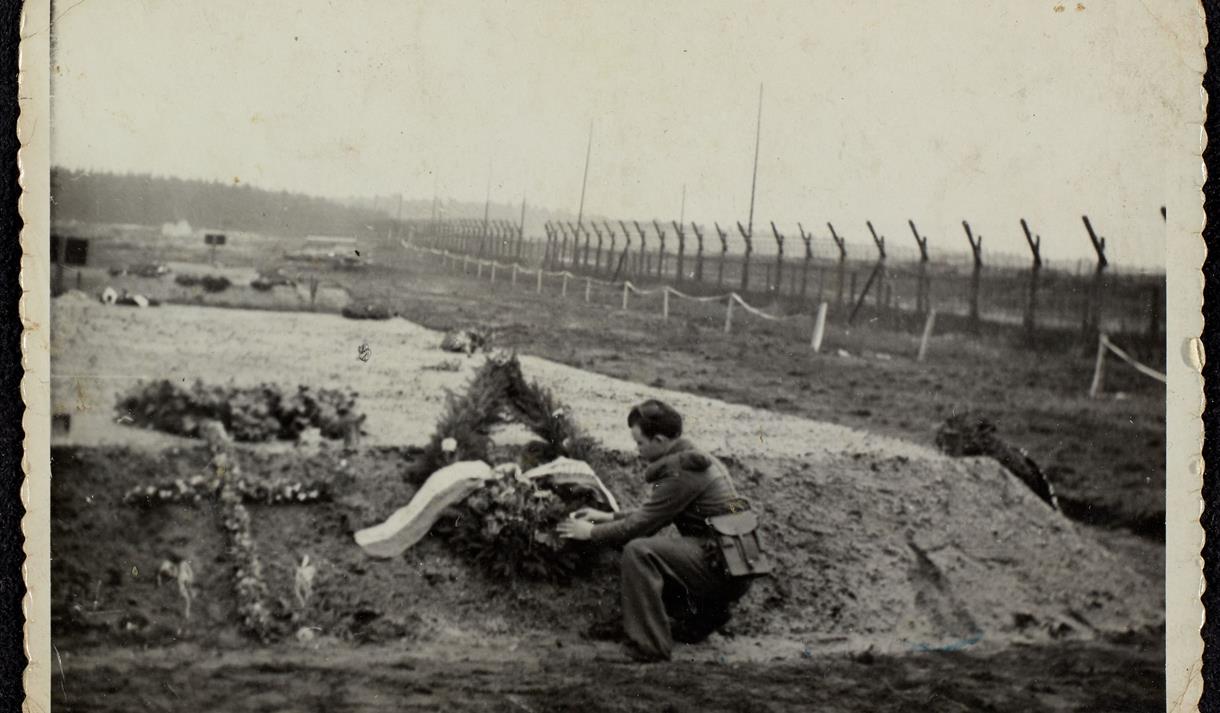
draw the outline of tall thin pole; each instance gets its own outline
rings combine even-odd
[[[593,131],[593,122],[591,119],[590,125],[585,163],[580,202],[578,213],[577,229],[579,230],[581,226],[583,217],[583,209],[585,198],[588,174],[591,152],[591,147]]]
[[[763,93],[763,84],[760,82],[760,88],[758,110],[756,126],[756,149],[755,153],[748,224],[748,231],[752,236],[752,225],[754,210],[760,141],[761,133],[761,116]]]

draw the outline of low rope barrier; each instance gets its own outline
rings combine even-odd
[[[736,292],[707,296],[698,296],[686,293],[667,285],[651,289],[642,289],[626,279],[620,282],[607,281],[585,276],[584,302],[591,302],[591,285],[622,288],[621,309],[625,311],[629,308],[629,295],[633,293],[640,296],[662,294],[662,318],[669,319],[669,297],[673,295],[681,299],[702,303],[713,303],[726,300],[724,332],[731,333],[734,303],[738,304],[749,313],[766,320],[775,322],[803,318],[804,314],[784,315],[773,315],[748,303]],[[476,278],[481,279],[483,267],[490,266],[491,282],[495,283],[496,269],[511,268],[514,286],[519,273],[535,275],[535,292],[541,294],[544,276],[562,278],[561,295],[567,297],[567,281],[582,277],[567,270],[549,271],[542,266],[531,268],[515,263],[505,263],[462,255],[462,273],[468,274],[470,261],[476,263]],[[819,306],[810,346],[816,352],[820,350],[825,328],[826,310],[827,305],[823,302]],[[400,239],[400,243],[404,248],[441,256],[443,262],[447,263],[451,260],[456,264],[457,256],[449,251],[415,246]]]
[[[1167,376],[1138,361],[1116,345],[1103,333],[1099,335],[1098,350],[1093,377],[1089,391],[1089,397],[1094,398],[1100,395],[1102,389],[1104,374],[1105,359],[1107,352],[1112,353],[1126,363],[1142,374],[1163,383],[1167,383]]]

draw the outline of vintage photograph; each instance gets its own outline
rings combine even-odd
[[[45,408],[31,390],[27,422],[45,423],[46,446],[27,445],[31,493],[29,582],[44,574],[46,649],[33,645],[27,684],[61,711],[1162,711],[1194,707],[1198,648],[1198,359],[1203,17],[1192,2],[562,2],[93,2],[31,7],[25,34],[30,95],[45,91],[45,116],[22,114],[47,156],[26,150],[26,219],[46,211],[42,232],[26,228],[27,325],[46,354]]]

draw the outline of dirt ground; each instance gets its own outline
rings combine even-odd
[[[415,253],[396,264],[344,282],[355,298],[383,302],[423,326],[443,330],[457,326],[484,325],[495,328],[498,345],[614,377],[903,438],[928,445],[947,416],[970,409],[995,421],[1003,438],[1023,448],[1048,473],[1067,512],[1077,521],[1126,529],[1154,539],[1163,538],[1164,514],[1165,387],[1112,360],[1106,375],[1106,397],[1087,398],[1096,353],[1079,345],[1024,347],[1018,338],[978,340],[958,333],[934,336],[925,363],[915,362],[919,335],[883,329],[865,322],[847,329],[833,312],[821,353],[811,353],[807,340],[813,329],[808,320],[776,324],[737,311],[731,336],[723,333],[724,310],[671,299],[671,321],[662,321],[660,297],[631,295],[628,312],[621,311],[621,292],[594,285],[586,305],[582,280],[571,280],[565,297],[558,277],[547,277],[542,294],[534,294],[533,276],[522,275],[514,287],[502,272],[495,284],[441,266]]]
[[[606,450],[595,468],[627,504],[640,496],[621,414],[631,402],[656,394],[692,414],[692,434],[727,459],[737,480],[770,516],[768,536],[784,554],[785,584],[756,586],[725,635],[678,651],[672,666],[627,665],[612,645],[586,640],[580,631],[617,605],[616,559],[608,552],[585,582],[509,587],[479,577],[432,537],[391,564],[367,560],[350,542],[350,532],[384,518],[413,492],[402,475],[412,446],[428,438],[447,389],[460,389],[478,361],[436,351],[439,335],[405,320],[365,323],[309,313],[261,313],[200,307],[106,308],[71,295],[58,299],[53,317],[55,410],[74,413],[72,432],[56,440],[53,488],[53,635],[59,656],[54,702],[68,709],[378,710],[794,710],[1156,710],[1163,704],[1161,629],[1163,547],[1151,539],[1078,525],[1053,513],[989,461],[945,459],[929,449],[934,426],[956,407],[982,409],[1053,474],[1075,517],[1150,534],[1163,481],[1163,409],[1152,390],[1115,372],[1110,386],[1127,397],[1097,401],[1071,397],[1089,377],[1082,357],[1036,359],[1003,347],[948,336],[935,343],[929,364],[913,363],[913,338],[868,328],[830,334],[826,356],[811,356],[793,336],[747,323],[748,336],[723,336],[715,316],[684,322],[633,312],[607,321],[605,306],[583,305],[575,288],[567,301],[416,270],[367,276],[346,286],[356,297],[396,294],[392,305],[423,326],[492,325],[499,345],[520,348],[525,375],[553,388]],[[277,444],[242,449],[242,465],[250,474],[329,478],[343,495],[323,505],[258,508],[254,531],[276,598],[289,601],[291,569],[305,552],[320,564],[317,597],[305,611],[285,604],[282,642],[255,647],[236,630],[231,575],[216,514],[209,506],[136,509],[117,502],[128,486],[201,472],[208,457],[198,442],[115,424],[114,397],[140,377],[352,387],[369,417],[366,441],[357,449]],[[173,585],[158,586],[152,573],[167,555],[197,562],[199,600],[188,622]],[[305,644],[290,634],[303,626],[317,635]],[[505,457],[524,434],[504,433]],[[367,363],[356,358],[361,343],[373,349]]]

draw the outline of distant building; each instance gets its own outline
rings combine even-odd
[[[163,237],[178,238],[192,237],[194,231],[189,223],[185,219],[181,219],[175,223],[168,222],[163,224],[161,228],[161,233]]]

